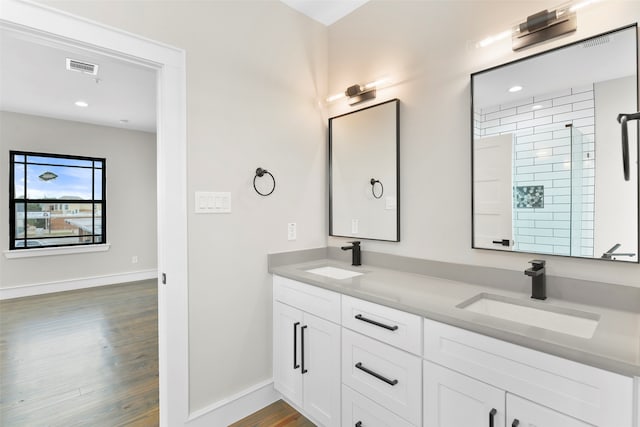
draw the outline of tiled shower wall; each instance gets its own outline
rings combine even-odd
[[[513,186],[544,185],[544,208],[514,208],[514,250],[529,251],[561,255],[593,256],[594,192],[595,169],[594,160],[595,147],[594,138],[594,96],[593,85],[572,88],[540,96],[523,98],[508,104],[474,110],[474,138],[512,133],[514,137],[513,153],[514,157]],[[574,155],[581,152],[582,160],[581,174],[574,173],[574,201],[581,200],[578,206],[574,206],[574,235],[578,240],[571,249],[572,182],[571,159],[571,128],[566,125],[571,125],[577,130],[579,147],[574,147]],[[575,227],[579,223],[581,227]]]

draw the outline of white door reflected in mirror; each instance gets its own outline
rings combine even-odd
[[[631,169],[629,182],[624,179],[621,142],[621,127],[617,120],[619,113],[638,111],[637,54],[637,24],[484,71],[472,74],[473,116],[473,226],[472,247],[633,262],[638,262],[638,143],[637,126],[629,126]],[[522,89],[516,92],[508,90],[517,85]]]

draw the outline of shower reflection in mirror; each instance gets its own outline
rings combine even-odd
[[[628,125],[628,158],[632,159],[625,174],[622,168],[621,127],[618,118],[619,112],[638,111],[637,86],[637,25],[627,27],[487,70],[472,74],[473,231],[472,240],[474,248],[494,249],[633,262],[638,262],[638,143],[637,126]]]

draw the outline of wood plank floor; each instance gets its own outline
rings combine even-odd
[[[315,425],[282,400],[276,402],[237,422],[228,427],[315,427]]]
[[[156,280],[126,284],[0,301],[0,425],[8,427],[70,426],[158,426],[158,329]]]

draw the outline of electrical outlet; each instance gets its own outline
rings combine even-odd
[[[132,264],[137,264],[138,262],[138,256],[134,256],[136,255],[132,256],[131,260]]]
[[[289,241],[296,240],[297,236],[297,224],[295,223],[288,223],[287,232],[288,230],[288,239]]]

